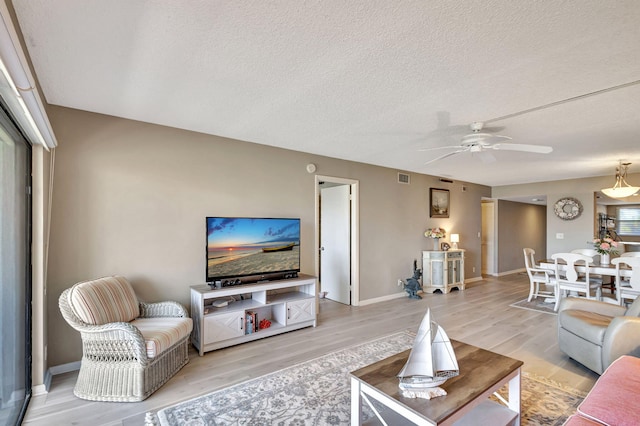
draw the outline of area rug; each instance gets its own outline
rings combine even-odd
[[[542,312],[555,315],[557,314],[554,310],[555,302],[546,303],[544,298],[540,297],[536,298],[529,302],[526,298],[518,302],[514,303],[509,306],[528,310]]]
[[[155,415],[148,415],[147,424],[160,424],[164,426],[187,425],[280,425],[284,426],[295,425],[348,425],[350,421],[350,391],[349,372],[410,348],[415,335],[407,332],[392,335],[325,355],[318,358],[163,409]],[[573,412],[584,397],[582,393],[563,388],[543,379],[529,376],[525,372],[521,383],[522,425],[560,425]],[[373,414],[364,406],[364,419],[370,418]]]

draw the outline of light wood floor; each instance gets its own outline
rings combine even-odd
[[[441,324],[451,338],[522,360],[524,371],[543,376],[565,385],[585,391],[590,389],[598,376],[560,352],[557,345],[557,328],[555,315],[514,308],[509,305],[528,296],[528,280],[525,274],[514,274],[499,278],[489,278],[469,284],[465,291],[454,291],[448,294],[424,294],[422,300],[412,300],[405,297],[362,307],[351,307],[327,300],[320,300],[319,325],[315,328],[308,328],[208,353],[201,358],[192,347],[189,363],[166,384],[146,400],[139,403],[103,403],[86,401],[76,398],[72,392],[78,372],[54,376],[49,394],[32,398],[24,424],[29,425],[143,425],[146,411],[156,411],[164,407],[343,348],[406,329],[416,330],[427,308],[431,308],[433,318]]]

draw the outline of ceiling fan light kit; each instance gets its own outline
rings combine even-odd
[[[628,166],[632,163],[624,163],[620,160],[619,165],[616,169],[616,176],[615,174],[616,181],[613,187],[609,188],[603,188],[601,191],[606,195],[612,198],[624,198],[633,195],[639,191],[640,187],[632,186],[628,184],[626,180]]]

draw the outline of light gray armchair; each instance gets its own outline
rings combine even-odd
[[[558,340],[560,349],[570,357],[597,373],[601,375],[609,365],[622,355],[629,355],[640,356],[640,298],[636,299],[632,305],[628,308],[601,301],[570,297],[562,299],[558,313]]]

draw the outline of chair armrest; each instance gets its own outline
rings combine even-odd
[[[180,303],[173,301],[165,301],[167,302],[149,303],[140,302],[140,318],[166,317],[188,317],[188,313],[184,307]]]
[[[562,298],[558,312],[559,313],[565,310],[578,310],[591,312],[610,317],[619,317],[624,315],[627,309],[621,306],[605,302],[580,298],[568,297],[566,298]]]
[[[547,269],[543,268],[529,268],[529,271],[534,272],[544,273],[546,275],[554,275],[552,270]]]
[[[613,319],[606,331],[603,344],[603,369],[605,369],[614,361],[623,355],[627,355],[640,356],[640,342],[637,337],[640,336],[640,317],[621,316]]]
[[[549,284],[555,284],[556,279],[556,275],[554,270],[543,268],[538,267],[534,267],[532,268],[528,268],[528,271],[532,273],[543,273],[545,276],[546,282]]]
[[[145,340],[138,328],[131,324],[126,322],[117,322],[101,325],[86,325],[79,329],[82,336],[84,357],[95,360],[116,360],[129,359],[134,355],[136,360],[144,366],[148,363]]]

